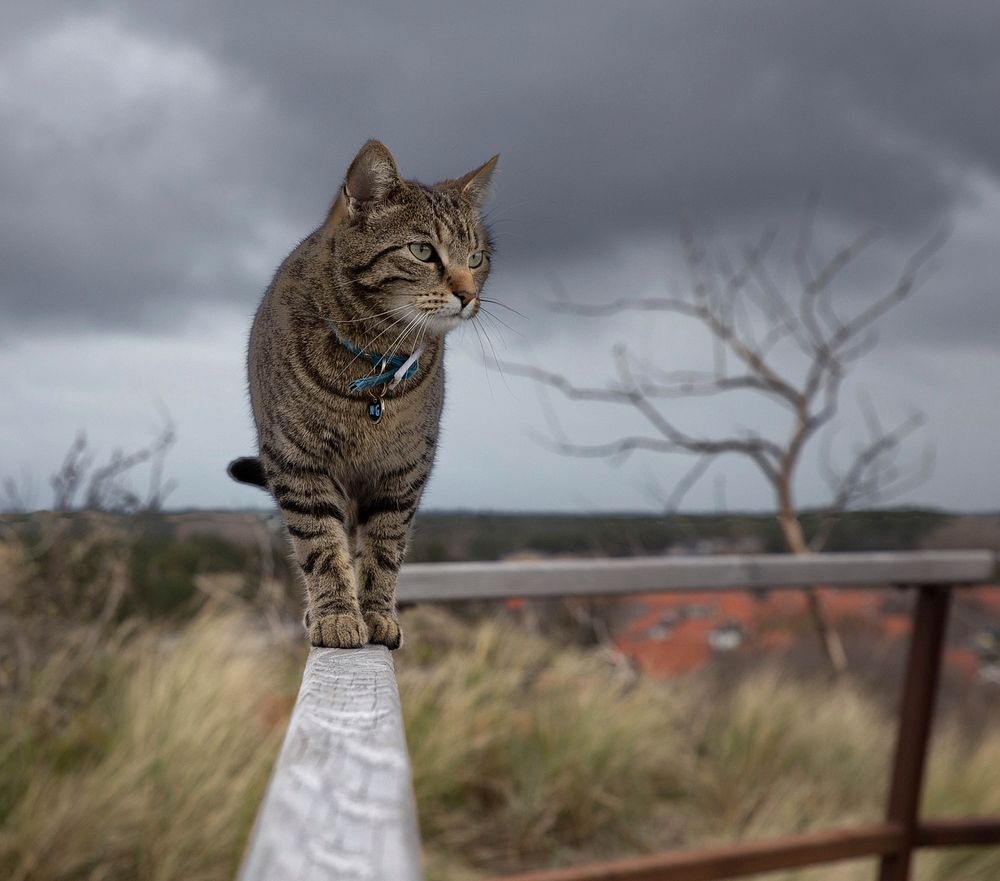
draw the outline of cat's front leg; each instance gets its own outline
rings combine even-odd
[[[395,602],[395,589],[397,577],[405,553],[415,509],[415,505],[402,509],[389,508],[375,511],[362,507],[362,515],[368,514],[363,527],[361,547],[357,559],[357,577],[361,611],[369,633],[369,641],[395,650],[401,645],[402,637]]]
[[[334,482],[318,482],[314,476],[308,485],[295,481],[292,475],[276,475],[270,486],[282,512],[306,583],[307,607],[306,618],[310,641],[315,646],[353,648],[365,645],[370,637],[357,600],[354,561],[348,531],[346,499]]]

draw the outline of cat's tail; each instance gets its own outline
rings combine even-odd
[[[267,489],[267,483],[262,465],[258,457],[241,457],[232,461],[227,467],[227,472],[235,481]]]

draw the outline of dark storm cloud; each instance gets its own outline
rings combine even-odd
[[[503,156],[495,212],[505,262],[523,279],[554,271],[628,243],[673,235],[680,222],[709,220],[720,229],[756,231],[765,223],[799,210],[809,188],[822,186],[824,217],[839,228],[880,226],[900,259],[974,196],[972,180],[1000,177],[1000,19],[992,2],[939,4],[887,3],[503,3],[475,12],[469,3],[361,4],[234,2],[105,3],[99,18],[24,4],[1,43],[0,118],[6,133],[0,149],[0,298],[7,326],[46,323],[152,326],[207,300],[253,303],[266,279],[265,267],[319,219],[355,149],[370,135],[388,142],[406,174],[430,180],[461,173],[499,150]],[[991,262],[973,259],[963,265],[969,300],[989,309]],[[967,332],[982,333],[982,315],[972,307]]]

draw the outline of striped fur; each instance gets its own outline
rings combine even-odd
[[[258,434],[260,474],[282,511],[306,587],[306,620],[311,643],[319,646],[356,647],[369,641],[396,648],[401,640],[394,595],[396,577],[405,553],[412,522],[434,460],[444,393],[444,335],[479,312],[479,294],[488,275],[492,245],[479,213],[497,157],[464,177],[429,186],[401,179],[388,148],[372,140],[360,150],[326,219],[281,265],[257,312],[250,337],[249,372],[251,399]],[[363,351],[407,354],[424,345],[417,373],[394,390],[385,390],[385,414],[377,425],[367,418],[368,392],[349,393],[348,383],[372,370],[369,362],[353,357],[333,336],[330,326]],[[422,242],[434,247],[434,260],[421,261],[409,247],[413,243],[423,255]],[[255,467],[242,459],[233,476],[258,477]],[[485,254],[480,267],[469,268],[477,262],[476,251]]]

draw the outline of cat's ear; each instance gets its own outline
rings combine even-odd
[[[477,207],[482,206],[489,197],[492,178],[500,155],[496,154],[485,163],[462,177],[455,180],[446,182],[443,187],[460,192],[472,201]]]
[[[382,199],[402,182],[394,159],[388,148],[378,140],[370,140],[361,149],[351,164],[344,181],[343,192],[349,212],[353,214],[359,207],[369,205]]]

